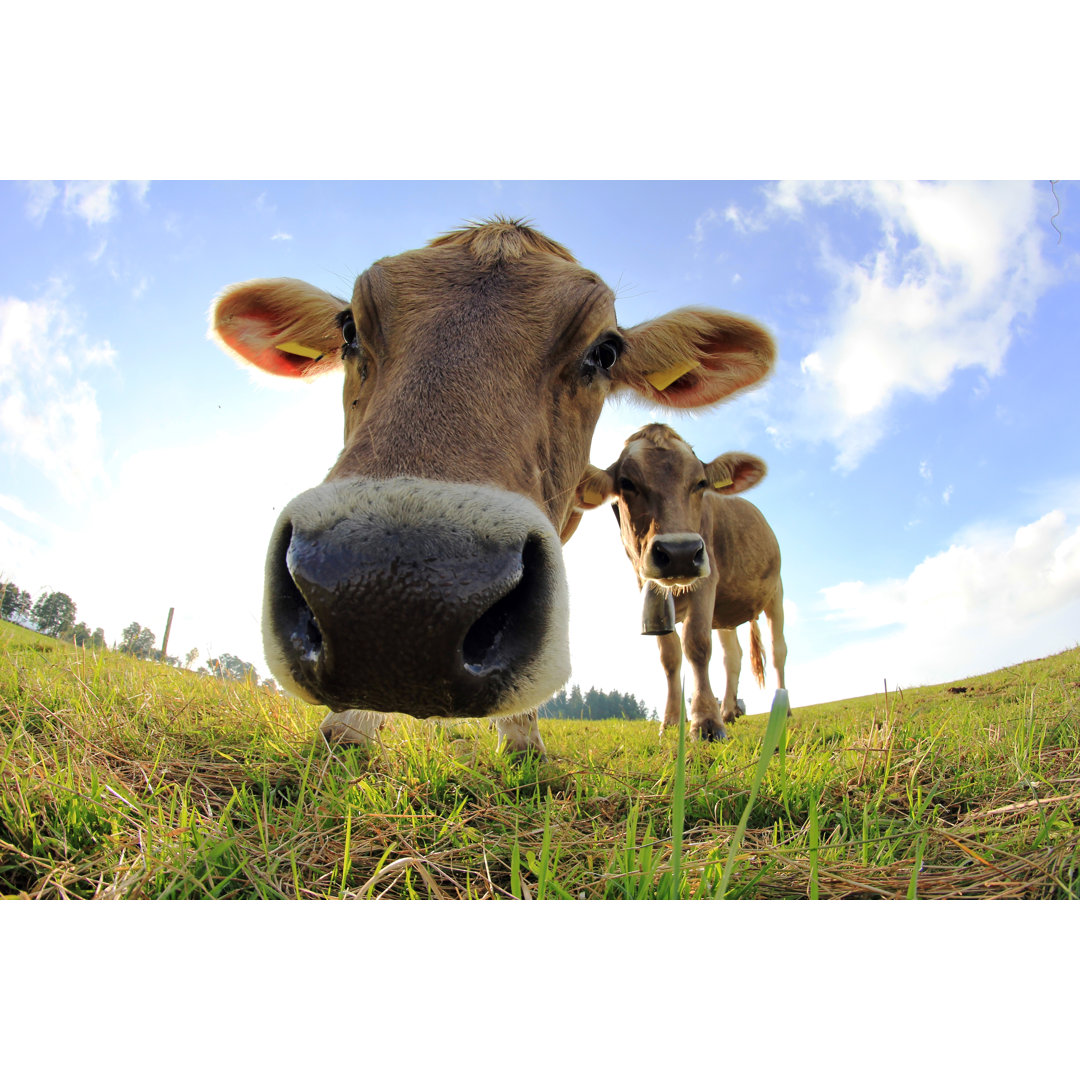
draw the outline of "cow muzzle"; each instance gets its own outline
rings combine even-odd
[[[704,541],[697,533],[669,533],[654,536],[646,549],[642,567],[642,577],[669,585],[687,585],[709,575],[710,567]]]
[[[337,711],[356,708],[421,716],[490,716],[522,712],[548,699],[569,677],[567,588],[558,536],[546,517],[527,498],[498,489],[409,478],[386,480],[342,479],[304,492],[285,507],[275,527],[267,557],[263,621],[264,643],[270,668],[287,690]]]

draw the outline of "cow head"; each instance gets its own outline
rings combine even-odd
[[[767,469],[763,459],[737,451],[723,454],[706,464],[698,459],[689,445],[676,432],[662,424],[649,424],[628,438],[617,461],[605,470],[589,465],[578,483],[575,500],[578,509],[591,509],[614,497],[613,507],[625,549],[642,583],[649,580],[666,588],[690,588],[711,575],[711,569],[702,520],[708,494],[732,495],[754,487],[764,476]]]
[[[762,379],[773,365],[774,345],[766,330],[738,316],[704,309],[683,309],[627,330],[618,326],[611,289],[560,246],[522,223],[500,219],[448,233],[424,248],[380,260],[359,276],[347,301],[293,279],[257,280],[227,288],[212,307],[212,333],[228,351],[269,372],[292,378],[344,365],[344,448],[323,483],[296,496],[281,512],[267,551],[263,630],[268,663],[284,688],[335,710],[354,708],[428,716],[506,715],[532,708],[560,687],[569,675],[567,596],[560,546],[581,517],[573,497],[603,403],[612,392],[629,390],[653,402],[685,409],[710,404]]]

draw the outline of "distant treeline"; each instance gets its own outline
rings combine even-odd
[[[61,640],[101,650],[108,648],[102,627],[92,631],[84,621],[76,623],[77,605],[67,594],[60,592],[45,592],[35,602],[28,591],[20,589],[14,582],[0,580],[0,617]],[[115,650],[145,660],[151,660],[178,667],[182,664],[178,657],[169,656],[154,648],[156,634],[135,621],[123,630],[121,641],[112,645]],[[206,666],[198,668],[198,673],[215,675],[219,678],[259,682],[258,672],[253,665],[231,654],[223,653],[220,657],[207,659]],[[199,656],[199,650],[193,647],[185,656],[183,666],[189,669]],[[278,689],[273,679],[266,679],[260,684],[269,689]]]
[[[594,720],[607,719],[656,720],[656,713],[632,695],[615,691],[607,692],[591,688],[583,695],[579,686],[575,685],[569,691],[561,690],[538,710],[541,718],[587,719]]]

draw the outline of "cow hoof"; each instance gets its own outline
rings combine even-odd
[[[385,723],[387,718],[385,714],[362,710],[348,710],[328,713],[320,725],[319,730],[325,741],[330,745],[341,744],[373,747],[380,742],[378,732]]]
[[[691,730],[691,737],[704,742],[725,741],[728,737],[724,724],[713,721],[697,725],[692,725]]]
[[[511,745],[505,742],[498,748],[498,752],[517,761],[530,760],[535,760],[539,762],[545,762],[549,760],[544,748],[529,744],[523,745]]]

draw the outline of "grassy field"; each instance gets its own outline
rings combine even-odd
[[[945,685],[879,695],[795,710],[773,753],[762,749],[768,717],[744,717],[726,744],[688,745],[681,761],[674,732],[659,742],[655,723],[552,721],[542,723],[551,761],[518,761],[499,755],[488,723],[397,721],[375,750],[327,748],[315,730],[324,711],[266,691],[108,653],[94,654],[0,622],[0,895],[40,898],[875,898],[1076,898],[1080,893],[1077,816],[1080,811],[1080,649]]]

